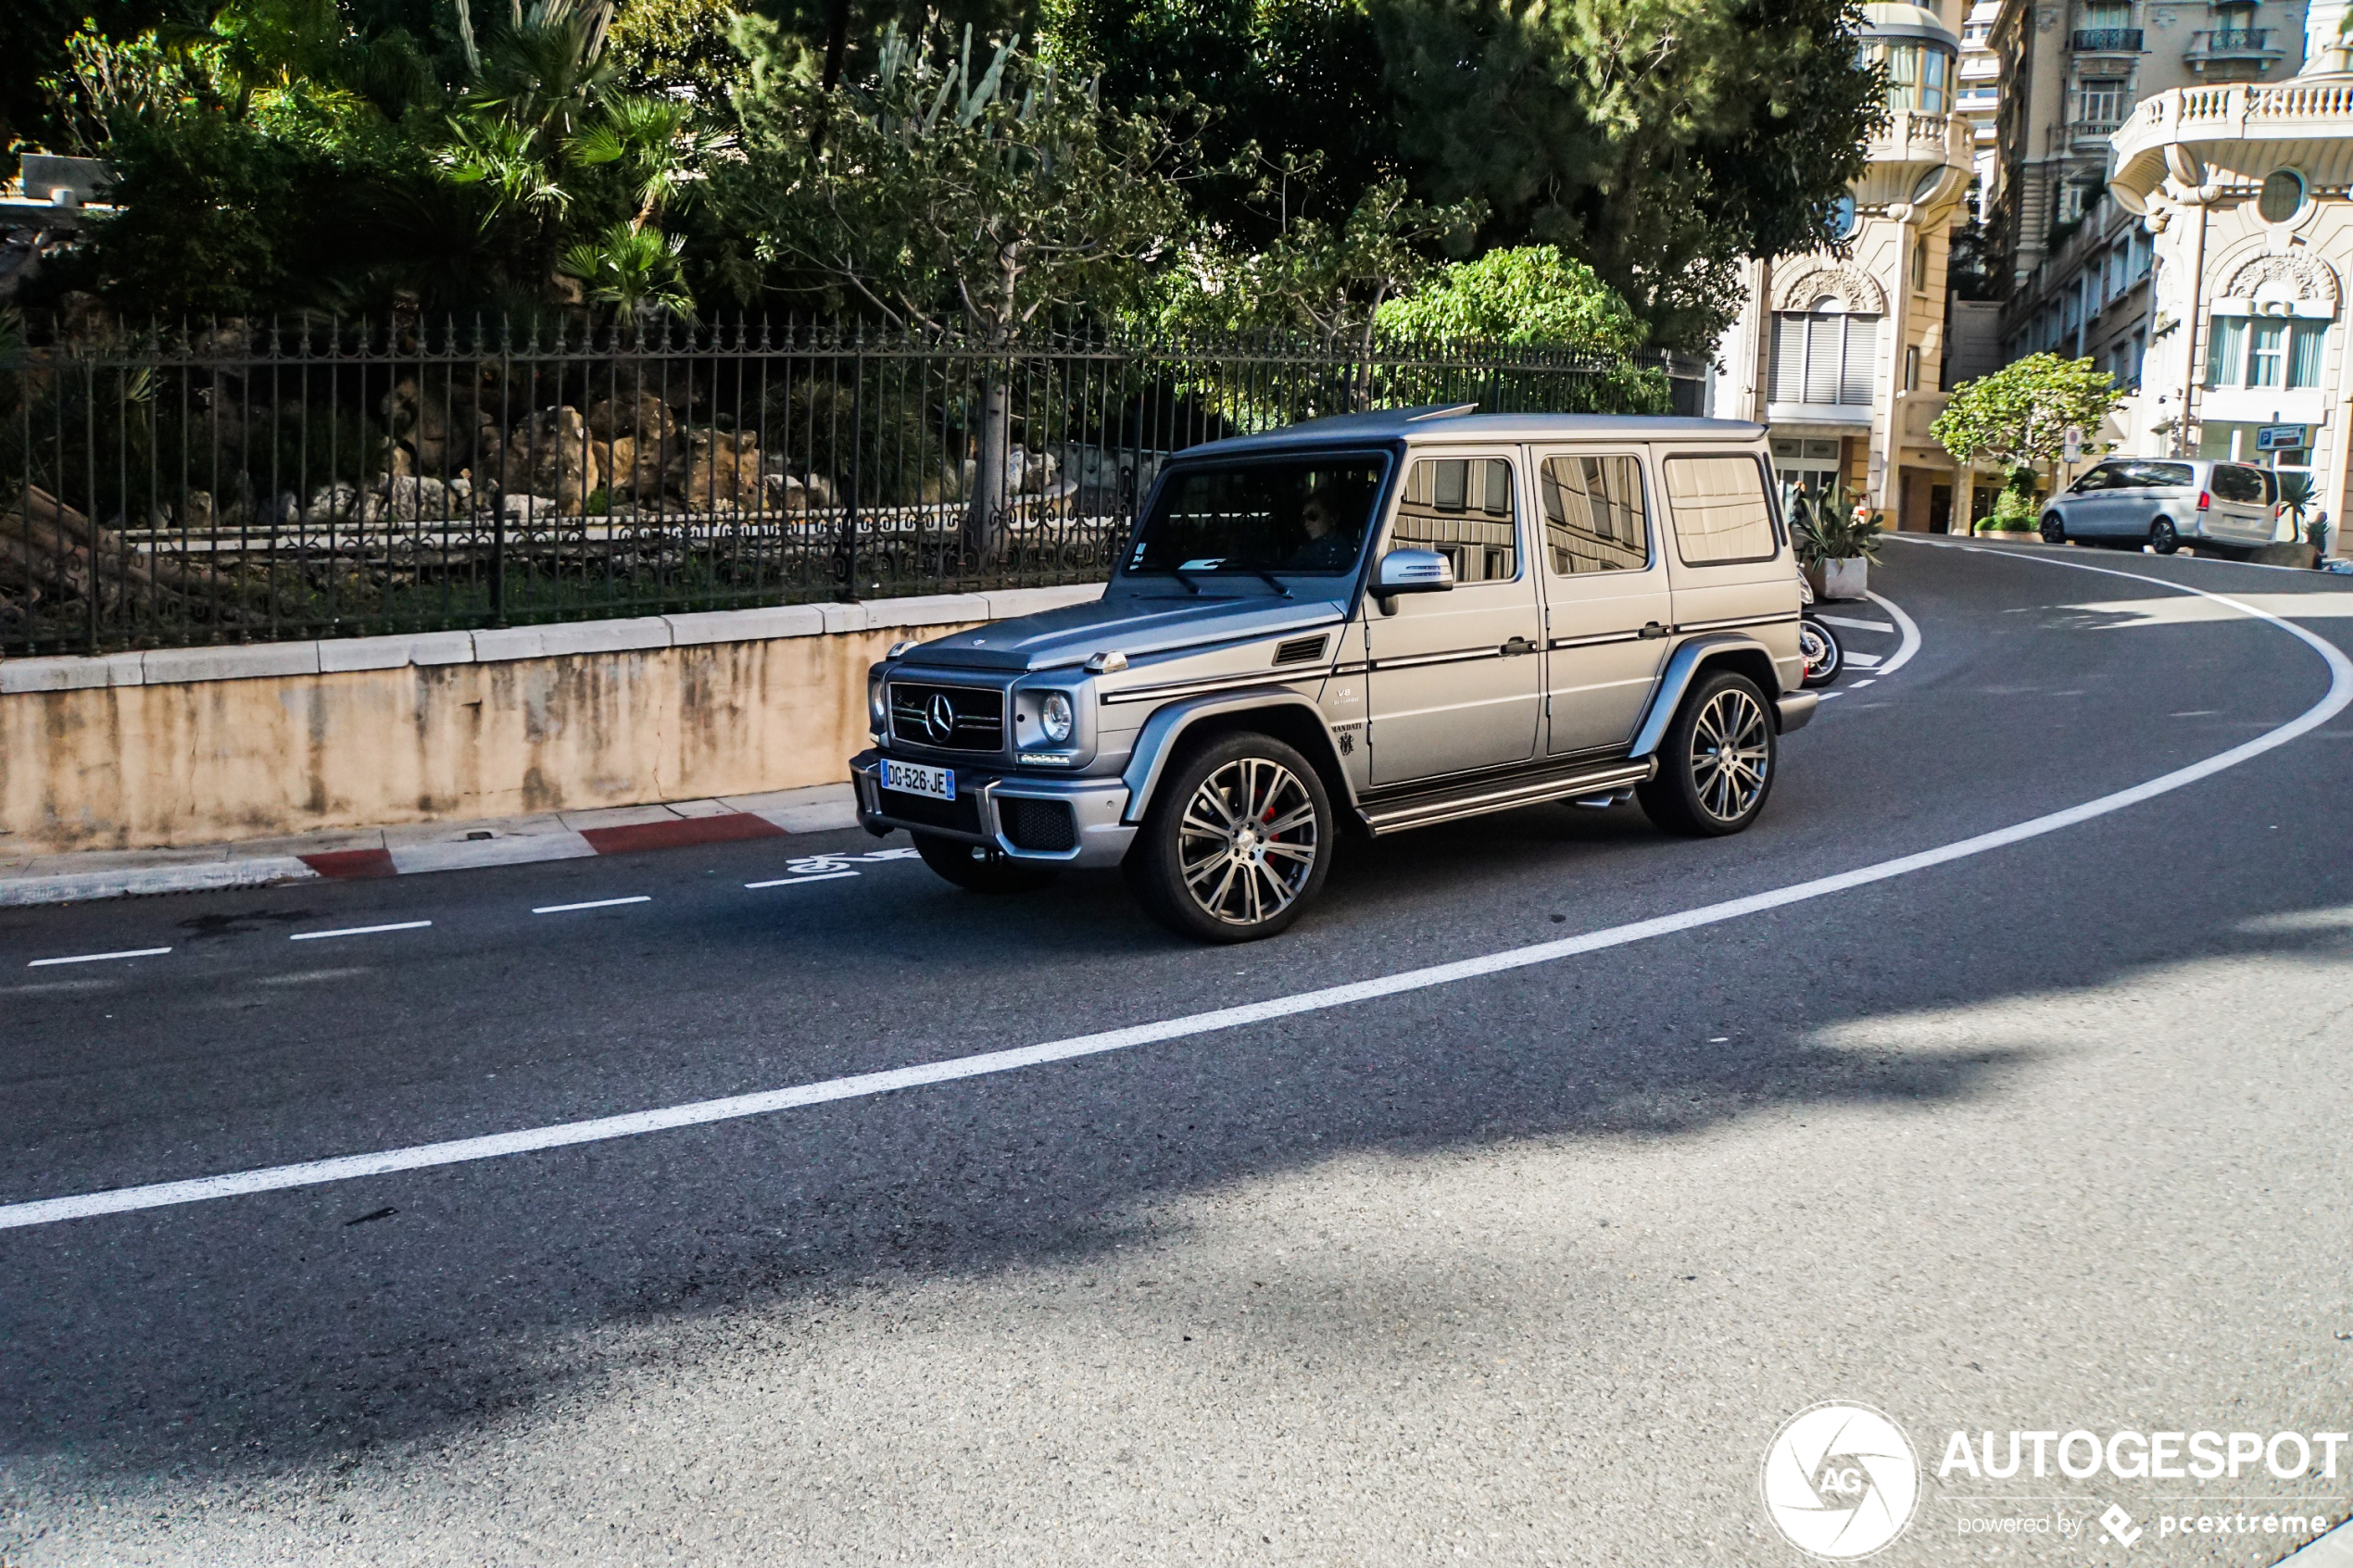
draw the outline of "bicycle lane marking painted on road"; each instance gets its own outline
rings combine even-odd
[[[2216,775],[2297,739],[2353,706],[2353,660],[2329,642],[2283,618],[2221,595],[2113,570],[2050,560],[2043,563],[2120,576],[2211,598],[2293,634],[2321,655],[2332,675],[2326,694],[2299,716],[2234,747],[2145,782],[2076,806],[1930,849],[1765,892],[1562,939],[1289,996],[1060,1040],[761,1092],[487,1135],[0,1206],[0,1229],[26,1227],[476,1161],[736,1120],[1013,1071],[1238,1028],[1501,973],[1744,918],[1982,855],[2131,808]]]

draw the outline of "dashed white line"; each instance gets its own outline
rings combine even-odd
[[[650,902],[650,896],[631,896],[534,908],[531,912],[539,915],[623,906]]]
[[[415,921],[293,934],[289,939],[293,941],[303,941],[361,935],[430,927],[434,922],[429,920]]]
[[[1866,621],[1823,614],[1818,614],[1813,618],[1829,624],[1845,628],[1891,634],[1896,633],[1897,628],[1892,623]]]
[[[806,874],[744,884],[746,889],[761,889],[854,877],[862,874],[855,871],[843,871]]]
[[[1864,669],[1877,668],[1882,661],[1881,657],[1853,650],[1846,650],[1844,656],[1846,662],[1857,668]]]
[[[2203,781],[2301,737],[2353,706],[2353,659],[2322,637],[2273,613],[2207,590],[2108,569],[2049,560],[2053,564],[2123,577],[2207,597],[2281,629],[2319,652],[2332,674],[2328,690],[2302,714],[2236,746],[2133,786],[2001,829],[1835,874],[1584,935],[1260,1001],[1054,1041],[756,1093],[475,1137],[0,1206],[0,1230],[217,1199],[527,1153],[745,1118],[1109,1053],[1315,1012],[1504,972],[1736,920],[1924,871],[2019,844],[2130,808]]]
[[[168,946],[149,948],[48,958],[30,960],[27,967],[33,968],[133,959],[169,954],[173,949]]]

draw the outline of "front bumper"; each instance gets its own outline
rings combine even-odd
[[[1121,861],[1139,829],[1122,821],[1129,800],[1128,788],[1118,779],[1011,775],[962,765],[954,767],[958,797],[954,803],[934,801],[880,789],[880,750],[869,749],[850,759],[860,824],[876,834],[895,829],[991,846],[1015,859],[1083,868],[1115,866]],[[1057,804],[1068,809],[1075,844],[1063,849],[1026,847],[1008,832],[1008,803],[1026,800]]]

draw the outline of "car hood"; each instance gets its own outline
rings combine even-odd
[[[1075,605],[993,623],[928,642],[906,656],[907,662],[925,665],[1027,671],[1076,665],[1100,652],[1120,651],[1131,659],[1225,642],[1270,636],[1334,622],[1346,613],[1341,602],[1311,598],[1285,599],[1269,595],[1184,600],[1127,596]]]

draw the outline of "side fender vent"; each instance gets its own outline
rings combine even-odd
[[[1274,667],[1317,662],[1323,659],[1328,641],[1327,633],[1293,639],[1278,645],[1273,659]]]

